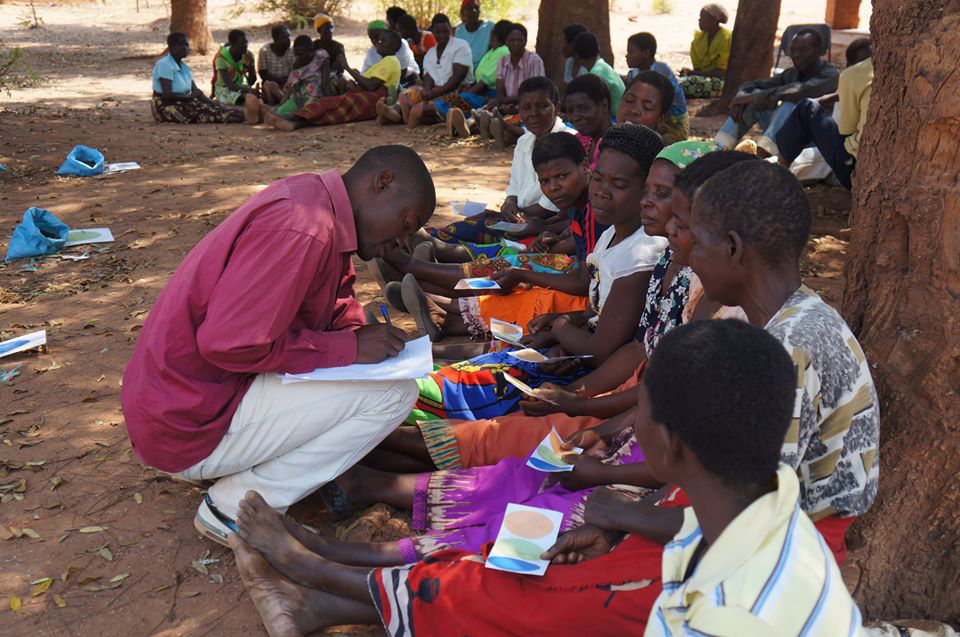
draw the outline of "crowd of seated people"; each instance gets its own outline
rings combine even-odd
[[[138,457],[180,479],[216,479],[198,508],[195,524],[205,537],[233,548],[241,576],[269,634],[294,637],[341,624],[382,624],[389,635],[518,633],[688,635],[861,634],[861,617],[840,576],[849,526],[875,501],[879,471],[879,407],[868,360],[843,318],[803,282],[800,265],[811,229],[811,210],[802,186],[787,168],[802,150],[816,145],[842,185],[851,186],[873,77],[869,40],[853,43],[843,74],[821,57],[820,33],[802,29],[790,44],[791,69],[744,84],[716,140],[691,139],[686,99],[695,97],[695,77],[721,85],[729,51],[726,10],[705,5],[691,51],[695,69],[676,73],[657,58],[657,39],[645,31],[629,37],[623,76],[601,57],[597,36],[579,24],[567,27],[563,87],[544,76],[544,61],[529,49],[524,25],[482,19],[479,0],[463,0],[459,26],[437,13],[426,31],[398,6],[367,26],[371,45],[361,66],[351,64],[328,16],[316,16],[316,39],[276,26],[255,63],[244,32],[233,31],[215,56],[211,98],[197,87],[185,62],[189,42],[175,33],[154,70],[153,111],[159,121],[266,124],[282,131],[365,120],[416,126],[445,123],[451,137],[479,134],[514,152],[501,206],[446,225],[429,223],[437,199],[429,172],[414,151],[402,146],[374,147],[346,172],[291,177],[253,197],[196,247],[157,302],[124,379],[124,412]],[[367,316],[354,297],[352,253],[367,263],[392,311],[410,314],[444,364],[417,381],[280,383],[277,373],[382,361],[404,348],[400,330]],[[541,577],[484,568],[510,503],[548,509],[562,516],[558,541],[539,556],[551,564]],[[411,512],[414,536],[391,542],[346,542],[320,535],[286,515],[287,507],[316,490],[334,522],[379,502]],[[554,430],[573,469],[551,476],[526,462],[533,449]],[[494,320],[514,324],[546,363],[517,357],[491,330]],[[485,277],[499,284],[495,295],[457,288],[462,278]],[[761,127],[760,153],[732,150],[756,123]],[[272,264],[290,274],[281,285],[268,277]],[[835,117],[826,108],[832,91],[840,102]],[[201,317],[221,317],[219,328]]]

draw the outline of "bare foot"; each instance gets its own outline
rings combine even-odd
[[[264,113],[264,123],[278,130],[289,132],[295,130],[293,122],[279,116],[275,113],[268,111]]]
[[[318,573],[323,567],[323,558],[303,545],[290,531],[284,521],[285,517],[276,511],[255,491],[248,491],[238,508],[237,523],[239,537],[253,548],[261,553],[266,560],[283,575],[296,582],[309,586],[319,586]]]
[[[270,637],[302,637],[322,627],[322,606],[310,603],[311,592],[284,579],[258,553],[235,534],[228,537],[230,546],[234,552],[239,573]]]

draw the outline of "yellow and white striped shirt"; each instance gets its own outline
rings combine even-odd
[[[756,500],[727,526],[713,545],[708,548],[688,579],[684,580],[688,567],[703,536],[693,508],[686,508],[683,527],[663,551],[663,590],[654,605],[646,627],[645,637],[689,636],[726,637],[781,637],[794,635],[808,637],[864,636],[861,615],[845,586],[831,552],[810,520],[799,507],[799,482],[793,469],[782,463],[777,472],[778,489]]]

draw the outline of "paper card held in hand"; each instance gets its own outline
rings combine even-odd
[[[493,337],[497,339],[519,347],[523,347],[519,340],[523,337],[523,330],[520,326],[491,318],[490,321],[490,330]]]
[[[503,247],[517,250],[522,252],[527,250],[527,246],[522,243],[503,238],[500,243]]]
[[[425,336],[406,343],[399,355],[376,364],[355,364],[343,367],[323,368],[304,374],[282,374],[282,384],[306,381],[369,381],[417,379],[427,376],[433,369],[432,347],[429,337]]]
[[[537,394],[535,390],[525,383],[519,380],[508,373],[502,373],[505,381],[517,388],[524,394],[545,402],[556,405],[556,402]]]
[[[494,281],[488,278],[478,277],[480,278],[470,278],[462,279],[456,284],[454,289],[459,290],[499,290],[500,286]]]
[[[543,363],[551,363],[568,360],[592,358],[594,355],[572,355],[549,357],[541,353],[534,349],[528,348],[506,352],[513,357],[528,362],[540,364]]]
[[[67,240],[63,247],[68,247],[83,244],[110,242],[114,241],[114,237],[109,228],[95,228],[91,229],[85,229],[69,230]]]
[[[467,201],[465,202],[451,202],[451,208],[454,213],[467,217],[471,217],[482,213],[486,211],[487,206],[485,203],[477,202]]]
[[[46,344],[46,330],[36,332],[13,338],[6,341],[0,342],[0,357],[2,357],[16,353],[39,347]]]
[[[512,233],[522,232],[527,226],[527,224],[501,221],[489,226],[492,229]]]
[[[574,466],[565,462],[562,457],[569,454],[581,454],[584,450],[576,446],[568,450],[561,449],[562,440],[554,427],[534,450],[526,462],[527,466],[543,472],[565,472],[572,471]]]
[[[540,559],[540,555],[556,542],[563,519],[563,513],[551,510],[511,503],[507,505],[502,525],[485,564],[487,568],[515,573],[542,576],[549,565],[549,561]]]

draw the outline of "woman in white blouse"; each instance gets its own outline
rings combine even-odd
[[[377,104],[378,122],[382,124],[403,121],[411,128],[423,123],[433,123],[438,121],[438,111],[432,101],[456,93],[463,84],[471,84],[474,80],[471,49],[465,41],[451,36],[453,32],[448,16],[438,13],[433,19],[430,29],[438,44],[427,52],[423,61],[423,84],[404,91],[399,97],[396,105],[388,105],[384,98]]]

